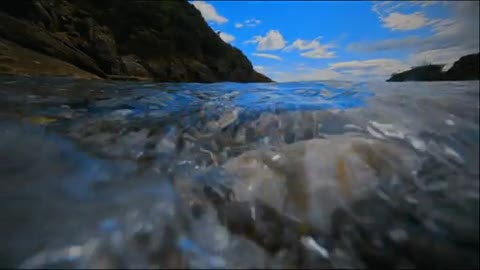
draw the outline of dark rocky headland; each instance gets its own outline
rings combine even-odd
[[[154,79],[158,81],[173,82],[212,82],[223,81],[246,82],[271,82],[269,78],[255,71],[246,56],[238,49],[224,42],[208,25],[202,17],[199,11],[186,1],[131,1],[109,0],[102,1],[90,0],[40,0],[36,1],[9,1],[0,6],[0,73],[20,75],[38,75],[71,76],[83,78],[104,78],[126,80]]]
[[[480,80],[480,53],[463,56],[458,60],[457,60],[450,69],[445,72],[442,71],[444,65],[427,65],[415,67],[409,70],[399,73],[393,74],[387,81],[391,82],[412,81],[448,81],[471,80]]]

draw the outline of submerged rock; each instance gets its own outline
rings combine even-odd
[[[413,152],[397,146],[363,138],[340,137],[333,138],[308,140],[266,151],[249,151],[225,163],[223,167],[238,177],[238,181],[234,185],[232,190],[238,200],[245,201],[261,200],[277,210],[288,214],[325,230],[330,226],[329,217],[335,209],[369,194],[382,181],[389,181],[393,177],[408,177],[418,164]]]

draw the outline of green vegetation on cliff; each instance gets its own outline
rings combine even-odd
[[[188,82],[208,82],[225,81],[248,82],[270,82],[269,78],[253,70],[252,64],[240,50],[224,42],[208,25],[202,17],[199,11],[186,1],[132,1],[110,0],[99,1],[91,0],[36,0],[9,2],[0,6],[0,37],[19,46],[70,64],[102,78],[153,78],[159,81]],[[0,59],[0,70],[15,72],[9,63]],[[5,55],[14,59],[16,55]],[[28,68],[24,67],[24,72],[28,73]]]

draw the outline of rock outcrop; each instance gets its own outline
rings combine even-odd
[[[104,78],[152,78],[159,81],[184,82],[208,82],[225,81],[248,82],[270,82],[270,79],[254,70],[251,63],[240,50],[224,42],[208,25],[202,17],[199,11],[186,1],[132,1],[109,0],[104,1],[82,0],[34,0],[10,2],[0,6],[0,37],[21,47],[60,61],[67,63],[96,76]],[[3,73],[15,73],[10,64],[0,59],[1,70],[11,70]],[[6,55],[14,59],[16,55]],[[59,71],[56,75],[65,75]],[[22,69],[28,73],[29,68]],[[32,70],[30,74],[38,74]]]
[[[437,81],[442,80],[443,76],[442,69],[444,65],[426,65],[424,66],[413,67],[412,69],[399,73],[393,74],[387,81],[391,82],[412,81]]]
[[[449,70],[445,72],[442,71],[444,65],[429,65],[414,67],[410,70],[394,74],[386,81],[392,82],[411,81],[447,81],[470,80],[480,80],[480,53],[476,54],[466,55],[457,60]]]
[[[478,54],[473,54],[464,56],[454,63],[454,64],[445,74],[448,79],[453,80],[460,78],[463,80],[480,80],[480,53],[476,53]]]
[[[52,76],[69,76],[86,79],[101,79],[95,75],[66,62],[20,46],[15,43],[0,38],[0,73],[7,74],[11,74],[27,76],[29,75]]]

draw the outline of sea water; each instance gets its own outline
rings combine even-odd
[[[479,201],[479,82],[347,82],[339,81],[272,83],[172,83],[85,81],[67,78],[0,77],[0,266],[25,268],[56,267],[198,268],[361,267],[457,266],[478,267]]]

